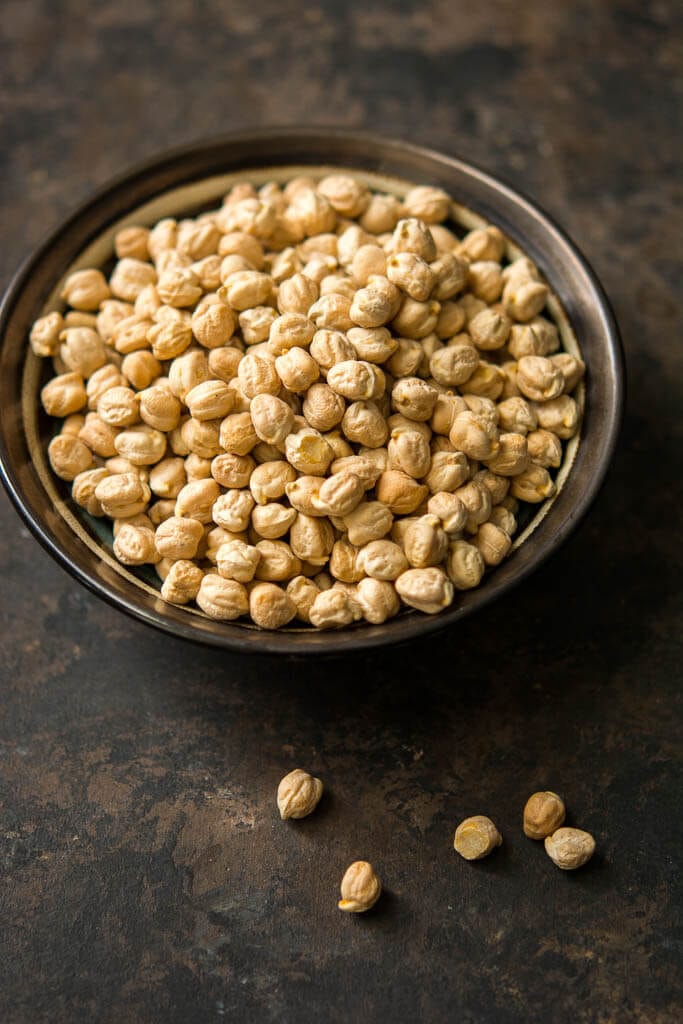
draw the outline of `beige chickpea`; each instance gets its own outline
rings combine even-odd
[[[477,350],[471,344],[463,343],[441,348],[435,351],[429,361],[429,369],[432,376],[438,383],[446,387],[462,386],[471,378],[479,365],[479,356]]]
[[[382,471],[387,468],[387,461],[383,456],[387,450],[378,448],[379,449],[369,449],[361,455],[352,455],[335,459],[330,468],[333,475],[349,474],[358,479],[364,490],[371,488]],[[382,457],[378,459],[372,458],[373,453]]]
[[[227,344],[233,335],[236,325],[234,314],[226,304],[218,300],[197,308],[192,316],[190,325],[193,336],[203,347],[213,350]]]
[[[210,464],[210,474],[221,487],[241,489],[249,486],[250,480],[256,464],[253,458],[248,455],[242,456],[231,453],[220,453],[213,458]]]
[[[163,457],[167,446],[167,441],[164,433],[146,424],[142,424],[123,430],[117,434],[114,440],[114,445],[117,453],[130,460],[134,465],[141,466],[153,465]]]
[[[217,226],[211,220],[197,220],[187,219],[178,223],[176,244],[179,252],[196,261],[216,253],[221,235]]]
[[[210,457],[204,457],[192,451],[184,458],[184,466],[187,478],[187,482],[192,482],[196,480],[205,480],[212,476],[211,469],[212,461]]]
[[[222,347],[211,350],[208,357],[208,367],[211,377],[221,380],[226,383],[233,381],[237,376],[238,365],[242,358],[242,354],[239,349],[231,347]]]
[[[243,532],[235,534],[221,527],[213,526],[210,524],[204,528],[200,551],[203,558],[212,564],[216,566],[217,553],[221,546],[231,540],[239,540],[245,543],[249,542],[247,532]]]
[[[363,546],[371,541],[381,539],[391,530],[393,519],[391,511],[382,501],[363,501],[350,513],[342,518],[348,533],[348,539],[350,543],[357,547]]]
[[[320,629],[339,628],[352,624],[354,618],[354,612],[348,596],[343,590],[330,589],[321,592],[317,595],[309,611],[309,617],[312,625]]]
[[[175,248],[177,237],[177,222],[171,218],[165,218],[158,222],[150,231],[147,237],[147,244],[148,252],[152,259],[156,260],[162,252]]]
[[[62,341],[59,351],[62,360],[67,369],[80,374],[84,377],[88,377],[99,368],[104,365],[107,359],[106,348],[98,333],[90,327],[73,327],[64,329],[60,336]]]
[[[282,386],[276,370],[274,357],[263,352],[249,352],[239,363],[237,376],[243,393],[251,399],[260,394],[267,394],[276,395]]]
[[[469,323],[469,333],[474,343],[479,349],[487,351],[498,350],[504,346],[510,334],[511,322],[506,315],[492,308],[487,308],[476,314]]]
[[[52,312],[35,320],[32,326],[29,337],[31,348],[36,355],[42,357],[54,356],[58,354],[60,335],[65,326],[63,318],[59,312]]]
[[[404,531],[402,538],[403,547],[407,561],[411,568],[425,568],[439,565],[446,556],[448,548],[448,536],[442,526],[440,518],[431,512],[410,521]]]
[[[241,312],[254,307],[265,305],[271,297],[272,287],[271,278],[267,274],[254,270],[242,270],[231,274],[225,281],[224,288],[225,298],[231,309]]]
[[[238,533],[247,529],[254,504],[253,495],[247,490],[232,489],[216,497],[211,510],[211,515],[215,524],[234,533]]]
[[[297,614],[297,606],[289,594],[276,584],[268,582],[261,582],[252,587],[249,593],[249,612],[252,620],[260,627],[266,629],[278,629],[288,624]]]
[[[396,334],[411,339],[420,340],[433,332],[437,324],[441,307],[439,302],[435,300],[420,302],[406,295],[392,322],[392,328]]]
[[[436,567],[428,568],[415,568],[405,571],[395,582],[396,589],[403,602],[411,607],[428,614],[434,614],[449,606],[453,599],[453,585],[443,570]]]
[[[287,312],[282,314],[274,319],[270,327],[269,336],[269,348],[274,355],[280,356],[294,348],[308,348],[315,333],[315,325],[304,313],[294,312]]]
[[[391,393],[391,400],[392,408],[410,420],[425,421],[431,418],[438,395],[437,390],[426,382],[416,377],[402,378],[395,383]]]
[[[223,418],[231,412],[234,405],[234,393],[230,390],[225,382],[218,380],[208,380],[197,385],[189,391],[185,397],[185,404],[189,410],[192,417],[196,420],[211,420]]]
[[[386,262],[386,276],[391,283],[413,299],[423,302],[429,298],[435,285],[435,275],[427,262],[413,252],[398,252],[390,255]]]
[[[158,552],[163,558],[180,559],[190,559],[194,558],[204,534],[202,523],[195,518],[175,515],[164,520],[157,528],[155,534],[155,544]]]
[[[176,498],[176,517],[195,519],[201,523],[206,524],[212,522],[212,513],[213,507],[220,494],[219,485],[211,478],[210,478],[191,481],[181,489]]]
[[[335,542],[333,530],[328,518],[319,516],[313,517],[302,513],[298,513],[290,529],[290,545],[293,552],[300,559],[316,565],[325,565]]]
[[[368,576],[379,580],[390,581],[396,580],[400,574],[408,569],[408,561],[401,547],[389,539],[381,539],[369,542],[358,550],[357,563],[359,569]]]
[[[223,287],[217,288],[217,294],[222,302],[228,303],[227,289],[225,287],[232,276],[247,271],[253,271],[256,269],[250,261],[241,256],[234,254],[223,256],[219,269],[219,275],[220,279],[223,283]]]
[[[62,423],[61,434],[65,436],[78,436],[85,422],[85,416],[79,413],[69,415]]]
[[[461,452],[451,452],[443,451],[433,453],[431,457],[431,464],[428,472],[424,477],[424,482],[432,494],[440,492],[452,492],[464,482],[468,476],[469,469],[466,455]]]
[[[292,551],[288,544],[279,540],[262,540],[255,545],[260,554],[260,558],[255,575],[257,579],[273,582],[283,582],[301,573],[301,560]]]
[[[290,503],[294,509],[307,515],[321,514],[315,504],[318,500],[322,479],[320,475],[302,475],[285,485],[285,491]]]
[[[130,353],[151,348],[151,343],[148,337],[149,330],[154,326],[151,320],[136,313],[118,321],[113,328],[109,342],[117,352],[124,356]]]
[[[395,514],[403,515],[412,513],[426,498],[428,494],[428,488],[403,472],[389,469],[382,473],[377,481],[375,489],[377,499],[388,507]]]
[[[105,514],[100,502],[95,495],[96,489],[100,482],[110,476],[109,470],[103,467],[82,471],[75,478],[72,485],[72,499],[93,517],[100,517]]]
[[[488,459],[494,455],[498,445],[498,428],[481,416],[468,410],[460,413],[455,417],[449,436],[450,440],[457,450],[474,459]]]
[[[260,239],[266,239],[273,235],[277,225],[278,207],[275,203],[267,199],[262,200],[255,194],[248,194],[245,189],[240,192],[235,192],[231,202],[223,206],[216,216],[216,221],[221,231],[226,232],[241,230]]]
[[[467,513],[465,528],[469,533],[475,533],[480,524],[487,520],[491,512],[492,502],[490,492],[479,480],[472,480],[456,490],[455,494],[464,505]]]
[[[579,426],[579,408],[575,400],[567,395],[562,395],[553,399],[534,405],[539,425],[542,429],[550,431],[557,435],[561,440],[567,440],[575,435]]]
[[[137,225],[130,225],[119,230],[114,237],[114,246],[117,258],[121,259],[127,257],[139,260],[146,261],[149,257],[148,243],[149,231],[146,227]]]
[[[281,314],[294,313],[306,316],[311,307],[319,297],[319,289],[316,283],[301,273],[296,273],[282,282],[278,288],[277,307]]]
[[[469,325],[478,314],[488,308],[489,308],[485,302],[468,292],[462,295],[458,302],[465,318],[466,327],[469,329]]]
[[[537,416],[530,403],[520,396],[513,396],[500,402],[497,407],[500,426],[503,431],[527,435],[537,427]]]
[[[455,540],[450,546],[447,561],[447,570],[449,578],[457,590],[466,590],[475,588],[480,583],[485,571],[485,563],[480,551],[474,544],[461,540]]]
[[[241,455],[248,455],[259,439],[254,427],[251,416],[249,412],[231,414],[221,421],[219,436],[220,444],[226,452]]]
[[[100,397],[97,403],[97,413],[102,420],[111,426],[121,428],[131,426],[139,422],[140,418],[140,405],[139,396],[131,389],[124,386],[114,386],[106,390]]]
[[[158,431],[169,432],[179,425],[181,413],[181,403],[175,396],[168,385],[156,384],[138,393],[139,407],[139,415],[144,423]]]
[[[103,458],[112,457],[118,453],[115,445],[118,429],[106,423],[96,414],[88,413],[78,435],[81,440],[89,447],[94,454]]]
[[[520,280],[510,279],[503,289],[503,304],[507,313],[512,319],[526,323],[539,314],[546,304],[548,293],[548,287],[540,281],[526,279]]]
[[[399,338],[394,352],[386,362],[386,368],[394,378],[401,378],[412,377],[419,368],[424,353],[419,341],[407,338]]]
[[[328,568],[331,575],[337,580],[349,583],[357,583],[365,574],[364,570],[360,567],[358,558],[360,549],[342,538],[334,543],[330,556]]]
[[[511,540],[508,534],[501,528],[491,522],[485,522],[479,528],[472,541],[482,556],[484,563],[488,566],[496,566],[505,558],[511,548]]]
[[[275,359],[275,369],[284,387],[289,391],[295,393],[305,393],[319,377],[319,368],[314,358],[304,349],[300,347],[294,347]]]
[[[468,278],[469,266],[468,261],[452,252],[442,252],[435,260],[430,263],[430,268],[434,277],[434,285],[432,297],[442,303],[452,298],[464,288]],[[451,333],[458,331],[465,319],[459,306],[461,322]],[[456,317],[456,313],[452,312],[451,317]]]
[[[101,302],[109,298],[110,290],[102,273],[95,269],[83,269],[72,273],[67,278],[60,293],[60,297],[76,310],[85,311],[97,310]]]
[[[407,217],[398,221],[394,230],[391,241],[391,252],[408,252],[415,253],[428,263],[436,259],[437,253],[434,239],[428,226],[420,220],[414,217]]]
[[[246,345],[255,346],[268,340],[272,324],[278,315],[272,307],[266,306],[258,306],[245,310],[239,314],[239,324],[243,339]]]
[[[109,285],[113,296],[127,302],[134,302],[145,287],[151,284],[157,285],[157,271],[150,263],[132,257],[124,257],[118,261],[110,278]]]
[[[88,328],[96,331],[97,316],[93,313],[84,312],[73,310],[68,310],[64,316],[64,329],[75,328]]]
[[[472,230],[464,237],[458,248],[459,252],[473,262],[479,260],[492,260],[499,261],[504,254],[504,239],[499,229],[492,226]]]
[[[161,588],[161,596],[167,602],[180,605],[184,605],[195,599],[199,590],[203,576],[203,570],[188,559],[180,559],[171,565]]]
[[[183,459],[178,457],[168,457],[158,463],[150,469],[149,485],[153,493],[163,499],[175,499],[180,491],[187,481]]]
[[[159,297],[164,304],[179,309],[192,306],[199,300],[202,294],[202,289],[196,274],[189,266],[169,265],[159,274],[156,286]]]
[[[324,476],[334,456],[332,448],[322,435],[312,428],[307,427],[288,435],[285,440],[285,454],[288,462],[302,474],[317,476]]]
[[[440,188],[429,186],[415,186],[408,192],[403,201],[403,210],[407,217],[417,219],[428,224],[435,224],[448,218],[451,210],[451,200],[447,193]]]
[[[427,503],[427,511],[430,516],[434,516],[438,519],[443,530],[450,537],[457,535],[462,531],[466,524],[468,516],[468,511],[461,499],[454,493],[443,491],[438,491],[430,496]]]
[[[515,517],[507,508],[502,505],[498,505],[493,507],[490,515],[489,522],[503,530],[509,537],[513,536],[517,528],[517,523]]]
[[[550,357],[551,361],[556,367],[560,369],[564,379],[564,393],[568,394],[573,391],[576,386],[583,377],[585,373],[585,363],[580,359],[568,353],[559,353]]]
[[[550,359],[540,356],[525,356],[518,360],[516,382],[519,389],[525,397],[537,402],[545,402],[560,396],[564,388],[564,378],[560,368],[553,364]]]
[[[488,469],[484,469],[475,473],[472,478],[475,483],[479,483],[487,489],[491,497],[492,504],[495,505],[503,501],[509,492],[510,484],[510,478],[496,474]]]
[[[272,502],[254,507],[251,514],[251,525],[261,539],[280,539],[287,533],[297,517],[297,510],[277,502]]]
[[[592,835],[586,831],[574,828],[563,827],[558,829],[544,839],[544,846],[546,852],[556,866],[563,870],[574,870],[584,865],[592,856],[595,850],[595,841]]]
[[[115,364],[111,363],[106,363],[92,374],[89,379],[86,386],[86,392],[88,399],[88,408],[91,410],[96,410],[99,401],[103,394],[110,389],[116,387],[123,387],[127,384],[123,375]]]
[[[525,356],[547,356],[559,347],[559,338],[553,325],[541,318],[535,318],[533,322],[512,325],[508,345],[508,351],[517,361]],[[554,333],[540,329],[536,324],[535,320],[541,320],[554,330]]]
[[[286,593],[293,602],[296,610],[296,618],[306,623],[310,623],[310,610],[320,590],[312,580],[301,575],[295,577],[289,581],[286,587]]]
[[[341,266],[350,267],[359,249],[365,245],[372,244],[378,244],[378,240],[364,230],[357,224],[350,224],[339,233],[337,240],[337,257]]]
[[[327,377],[327,385],[337,394],[351,401],[366,400],[378,397],[377,391],[380,384],[383,392],[384,376],[378,368],[373,364],[358,360],[349,360],[337,363],[328,370]]]
[[[341,362],[356,359],[356,354],[354,348],[343,332],[324,329],[316,332],[310,344],[310,353],[324,372],[328,372],[335,365]]]
[[[265,505],[270,501],[282,497],[286,492],[286,485],[296,480],[296,471],[287,461],[277,461],[267,462],[256,467],[250,477],[249,486],[254,499],[258,505]]]
[[[150,488],[136,473],[125,473],[103,477],[96,485],[94,494],[104,513],[112,518],[126,518],[137,515],[145,510],[151,496]]]
[[[317,330],[324,329],[345,331],[354,325],[354,321],[350,318],[351,300],[347,295],[337,292],[332,292],[321,296],[318,300],[311,305],[308,311],[308,316],[314,324]]]
[[[469,265],[468,280],[468,288],[475,296],[488,304],[494,303],[500,296],[503,289],[503,281],[500,263],[494,261],[474,261]]]
[[[536,281],[540,280],[539,272],[535,263],[529,257],[523,256],[510,262],[503,270],[503,277],[506,283],[525,281]]]
[[[151,351],[136,351],[124,356],[121,365],[121,372],[124,378],[137,390],[142,390],[149,386],[162,372],[162,366]]]
[[[224,578],[236,580],[241,583],[246,583],[252,580],[261,557],[260,553],[255,547],[238,540],[229,540],[219,546],[216,556],[216,563],[219,574]]]
[[[335,174],[326,176],[318,183],[317,188],[318,193],[325,197],[336,212],[342,216],[350,218],[357,218],[366,208],[370,200],[370,193],[367,187],[348,175]]]
[[[384,327],[370,328],[353,327],[347,333],[347,337],[353,348],[355,359],[375,364],[380,364],[386,362],[398,348],[398,340],[392,337],[388,329]]]
[[[316,255],[327,255],[336,258],[338,254],[338,240],[337,235],[333,232],[326,232],[312,235],[300,242],[295,250],[302,260],[306,260]]]
[[[331,231],[335,228],[337,216],[334,208],[326,197],[313,189],[301,187],[292,197],[284,217],[286,226],[294,232],[300,232],[301,236],[319,234]]]
[[[148,284],[143,287],[137,296],[132,306],[133,307],[129,315],[131,316],[135,315],[139,320],[153,321],[155,317],[162,305],[162,303],[154,284]],[[131,304],[116,300],[122,305],[127,305],[129,308]],[[113,325],[115,330],[117,325]]]
[[[530,503],[538,503],[552,496],[555,492],[555,486],[546,469],[533,463],[526,470],[512,479],[511,494],[514,498]]]
[[[312,495],[312,505],[318,515],[329,515],[339,517],[344,517],[354,510],[363,498],[365,491],[364,481],[347,470],[334,474],[321,483],[318,491]]]
[[[469,393],[495,400],[501,395],[505,381],[505,374],[499,366],[481,360],[474,372],[467,380],[467,389]]]
[[[359,222],[361,229],[368,233],[377,235],[393,231],[400,215],[401,207],[397,198],[391,195],[373,194],[365,210],[359,218]]]
[[[311,427],[322,432],[330,430],[341,422],[346,408],[346,404],[342,396],[335,393],[327,383],[313,383],[307,392],[302,405],[302,413]]]
[[[96,331],[105,342],[111,341],[115,329],[120,322],[134,315],[135,310],[132,304],[119,300],[109,299],[101,303],[96,320]]]
[[[422,434],[417,431],[399,431],[393,433],[388,445],[388,462],[389,468],[399,470],[416,479],[424,477],[429,471],[431,463],[431,454],[428,442]]]
[[[125,565],[136,566],[158,562],[160,557],[155,546],[153,529],[146,529],[130,524],[124,523],[116,535],[113,545],[113,551],[118,561]]]
[[[498,447],[492,458],[486,460],[489,469],[494,473],[501,476],[512,477],[524,471],[529,465],[529,459],[527,443],[524,435],[515,433],[500,433]]]
[[[562,461],[562,445],[558,436],[549,430],[543,429],[538,429],[530,432],[527,436],[528,451],[531,462],[544,468],[558,468]]]
[[[445,341],[454,337],[460,332],[465,324],[465,317],[461,306],[457,302],[449,301],[441,302],[441,308],[434,330],[438,338]]]
[[[160,360],[164,361],[178,357],[189,347],[192,341],[192,333],[190,325],[181,320],[170,319],[152,325],[147,332],[147,339],[151,346],[153,355]]]
[[[255,237],[242,231],[232,231],[221,236],[218,245],[218,251],[221,256],[238,255],[249,261],[256,270],[261,270],[264,262],[264,252],[262,243]]]
[[[357,286],[364,287],[373,276],[386,276],[387,266],[387,257],[382,248],[373,242],[360,246],[355,253],[350,265],[350,269],[352,277]]]
[[[381,624],[396,615],[400,609],[400,601],[392,582],[366,577],[358,582],[356,597],[366,621],[373,624]]]
[[[516,382],[517,374],[517,361],[506,361],[501,364],[500,368],[504,376],[503,387],[499,398],[502,400],[512,397],[520,396],[520,392]]]
[[[210,473],[210,460],[221,452],[222,446],[220,442],[220,431],[221,421],[217,420],[202,421],[192,418],[188,418],[180,426],[181,437],[190,454],[201,458],[205,463],[203,477],[208,477]]]
[[[228,580],[215,573],[207,573],[202,579],[196,598],[197,605],[211,618],[219,620],[233,620],[247,613],[249,609],[248,594],[243,585],[233,580]]]
[[[251,401],[250,414],[254,431],[259,439],[269,444],[282,445],[294,426],[294,415],[290,407],[282,400],[271,394],[259,394]]]
[[[448,437],[455,418],[460,412],[466,411],[468,407],[461,397],[447,392],[440,392],[437,397],[429,424],[432,431],[437,434]]]
[[[72,481],[80,474],[85,472],[91,468],[93,463],[92,452],[84,442],[77,436],[62,433],[53,438],[48,447],[48,457],[52,469],[61,479]]]

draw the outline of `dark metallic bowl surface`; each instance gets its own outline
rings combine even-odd
[[[615,447],[622,415],[624,372],[618,329],[604,292],[588,264],[565,234],[529,200],[466,162],[402,142],[333,130],[275,130],[219,138],[167,154],[112,182],[81,207],[30,257],[11,283],[0,309],[0,468],[4,484],[23,519],[44,547],[84,585],[125,612],[180,637],[237,650],[295,654],[336,652],[397,642],[456,623],[524,579],[558,548],[585,515],[603,481]],[[295,165],[337,166],[445,188],[457,202],[497,226],[539,265],[566,313],[587,365],[585,412],[573,464],[556,497],[538,517],[530,536],[476,589],[456,596],[453,606],[435,617],[409,611],[380,626],[361,624],[335,633],[293,628],[274,633],[243,624],[215,622],[197,612],[165,604],[151,586],[145,586],[106,557],[77,520],[81,514],[69,500],[55,500],[54,485],[39,468],[51,423],[38,411],[36,374],[32,394],[26,395],[27,336],[32,323],[68,267],[106,228],[166,191],[227,173]]]

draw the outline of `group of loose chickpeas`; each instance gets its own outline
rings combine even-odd
[[[579,409],[571,394],[585,371],[581,360],[561,350],[557,327],[542,314],[549,292],[529,258],[504,263],[505,240],[491,225],[458,237],[445,224],[452,211],[451,199],[437,187],[415,187],[403,198],[373,192],[349,175],[333,174],[318,180],[300,177],[281,185],[235,184],[220,209],[189,219],[122,228],[115,236],[116,263],[108,279],[98,268],[70,273],[61,292],[69,311],[48,313],[35,322],[29,337],[34,353],[52,359],[56,374],[40,393],[44,409],[64,421],[47,454],[55,474],[72,483],[72,499],[90,514],[113,519],[114,555],[125,566],[155,565],[164,599],[179,606],[194,601],[206,615],[222,621],[248,616],[260,627],[277,630],[295,619],[318,628],[344,627],[359,619],[381,624],[405,606],[434,614],[452,604],[454,592],[473,588],[510,550],[520,503],[539,503],[555,492],[550,472],[561,465],[564,442],[579,429]]]
[[[563,870],[576,870],[588,862],[595,851],[595,841],[591,834],[580,829],[562,826],[566,815],[565,803],[559,795],[551,791],[538,791],[528,798],[523,811],[523,832],[529,839],[544,841],[545,851],[556,866]],[[300,819],[308,816],[315,810],[323,794],[323,781],[302,769],[295,769],[287,774],[280,782],[277,793],[277,805],[282,819]],[[380,880],[371,864],[366,861],[354,861],[346,871],[341,882],[341,899],[338,903],[339,909],[357,914],[371,909],[380,897],[382,889]],[[476,815],[463,820],[455,830],[454,849],[467,861],[481,860],[502,844],[502,837],[491,819],[483,815]]]

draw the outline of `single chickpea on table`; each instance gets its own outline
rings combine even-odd
[[[454,208],[448,194],[433,186],[414,186],[402,199],[373,191],[347,173],[255,187],[237,182],[219,208],[193,218],[122,227],[113,239],[117,262],[108,277],[98,268],[77,269],[62,284],[63,311],[49,311],[33,324],[28,340],[35,355],[52,361],[54,374],[40,393],[46,414],[63,421],[47,452],[54,474],[71,484],[72,499],[89,514],[115,521],[114,556],[126,566],[155,568],[164,601],[196,607],[216,620],[249,619],[260,628],[275,629],[295,624],[321,629],[342,628],[360,620],[379,625],[406,608],[437,615],[509,554],[522,510],[552,497],[565,443],[579,430],[580,407],[573,393],[586,369],[580,358],[561,350],[560,333],[545,313],[549,291],[534,263],[525,257],[507,261],[505,239],[495,226],[478,227],[459,238],[448,225]]]

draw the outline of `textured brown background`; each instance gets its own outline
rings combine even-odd
[[[675,0],[606,2],[326,3],[120,0],[116,3],[6,0],[2,7],[1,282],[36,242],[94,187],[160,148],[245,126],[315,122],[369,129],[425,143],[479,162],[534,196],[562,222],[593,262],[612,299],[622,327],[630,374],[629,412],[613,472],[587,523],[550,565],[478,618],[421,644],[339,661],[299,663],[240,658],[181,644],[128,620],[85,592],[47,558],[0,497],[0,843],[0,1015],[4,1023],[265,1021],[270,1022],[571,1022],[673,1024],[683,1015],[676,927],[680,811],[681,552],[681,231],[682,29]],[[564,792],[574,821],[596,834],[599,853],[585,871],[565,876],[519,830],[522,802],[538,786]],[[320,771],[329,789],[317,815],[297,825],[278,822],[272,797],[280,775],[298,764]],[[388,890],[373,914],[352,920],[335,910],[337,883],[346,864],[359,856],[374,861]],[[467,865],[452,852],[452,830],[461,816],[489,812],[505,834],[505,846],[483,864]]]

